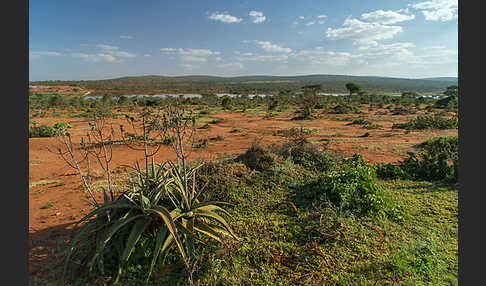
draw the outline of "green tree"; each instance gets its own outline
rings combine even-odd
[[[351,98],[351,95],[356,93],[356,94],[361,91],[361,87],[357,84],[352,82],[349,82],[345,84],[346,89],[349,91],[349,95],[348,102],[348,104]]]

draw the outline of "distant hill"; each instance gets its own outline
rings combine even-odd
[[[423,80],[427,80],[440,81],[444,81],[449,82],[458,83],[458,77],[434,77],[432,78],[423,78]]]
[[[290,76],[270,76],[260,75],[229,77],[209,76],[205,75],[169,76],[150,75],[142,76],[130,76],[104,80],[62,81],[52,81],[32,82],[32,84],[45,85],[72,85],[94,90],[98,93],[109,92],[113,94],[132,93],[214,93],[222,92],[243,93],[276,93],[282,90],[300,90],[303,85],[310,84],[322,84],[325,92],[346,92],[345,86],[346,82],[354,82],[360,85],[365,92],[372,93],[389,92],[398,93],[407,91],[414,92],[441,92],[452,84],[457,84],[457,78],[446,77],[415,79],[368,76],[330,75],[318,74],[314,75]]]

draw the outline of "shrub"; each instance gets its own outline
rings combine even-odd
[[[302,127],[300,128],[293,127],[289,129],[279,130],[274,131],[273,134],[274,136],[291,137],[300,136],[311,135],[316,130],[312,130],[305,128]]]
[[[335,106],[334,106],[330,112],[331,113],[336,114],[340,114],[357,113],[361,113],[361,111],[357,108],[356,107],[349,104],[339,104]]]
[[[422,149],[420,153],[408,152],[409,157],[397,165],[387,164],[381,163],[377,165],[377,173],[378,177],[386,179],[398,179],[396,178],[409,179],[438,180],[445,180],[455,182],[458,180],[458,136],[453,136],[449,137],[441,137],[425,141],[417,145],[418,148]]]
[[[62,132],[72,127],[71,126],[71,125],[67,123],[63,122],[61,123],[55,123],[52,127],[44,124],[37,126],[35,123],[33,127],[29,129],[29,138],[49,137],[53,137],[58,135]]]
[[[395,130],[396,128],[403,129],[411,130],[434,129],[458,129],[458,121],[457,117],[451,118],[445,118],[441,116],[436,115],[434,116],[420,116],[405,123],[397,123],[392,126]]]
[[[300,190],[307,199],[312,200],[319,200],[321,203],[334,206],[341,212],[349,212],[358,215],[372,215],[385,212],[385,200],[382,191],[376,184],[376,176],[374,167],[367,165],[358,153],[352,158],[344,161],[340,170],[328,172],[321,175],[316,179],[307,184]]]
[[[417,147],[423,149],[419,154],[409,151],[409,157],[399,165],[403,169],[414,178],[418,179],[437,180],[444,180],[457,181],[458,177],[458,136],[452,136],[450,137],[442,137],[431,139],[421,143]]]
[[[235,202],[234,196],[239,185],[239,178],[244,176],[246,179],[250,170],[242,163],[233,163],[226,161],[220,160],[218,161],[210,161],[206,162],[198,170],[196,182],[197,185],[203,187],[205,191],[202,196],[203,199],[208,200]]]
[[[52,137],[54,137],[56,133],[55,129],[53,127],[43,124],[42,125],[36,126],[33,127],[29,129],[29,138]]]
[[[357,119],[355,120],[354,120],[350,123],[346,124],[349,125],[365,125],[372,124],[372,122],[364,119]]]
[[[414,114],[417,112],[411,108],[407,108],[399,106],[392,111],[392,115],[405,115]]]
[[[319,171],[325,171],[330,170],[335,163],[338,159],[337,156],[328,152],[324,152],[319,150],[318,146],[309,142],[304,138],[292,138],[287,142],[276,150],[279,155],[281,155],[284,159],[291,158],[294,164],[300,165],[308,169]]]
[[[381,162],[381,163],[376,164],[376,174],[378,178],[387,179],[404,179],[409,178],[409,177],[408,173],[403,170],[399,165],[394,165],[390,163],[386,163]]]
[[[269,150],[263,146],[262,146],[257,143],[253,143],[247,151],[236,158],[237,161],[241,161],[243,163],[249,168],[255,170],[262,171],[270,169],[275,162],[276,158],[275,154],[274,154]]]
[[[361,125],[364,127],[362,128],[371,129],[378,129],[383,127],[383,126],[378,124],[374,124],[370,121],[363,119],[357,119],[351,122],[346,125],[357,125],[355,124]]]

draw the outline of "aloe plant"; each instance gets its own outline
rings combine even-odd
[[[94,245],[77,263],[88,267],[91,272],[96,265],[102,272],[103,258],[110,245],[117,245],[120,250],[117,254],[119,259],[118,269],[113,282],[117,284],[130,257],[140,239],[144,235],[151,236],[155,241],[155,246],[152,252],[151,264],[145,280],[148,281],[159,258],[164,256],[171,247],[175,246],[188,270],[195,256],[195,243],[198,238],[198,233],[219,241],[226,235],[237,238],[227,222],[219,213],[228,214],[224,209],[215,204],[222,202],[202,202],[197,199],[202,192],[195,189],[195,185],[190,189],[186,189],[179,167],[170,161],[164,164],[157,165],[152,161],[148,181],[137,164],[135,168],[138,180],[131,190],[123,194],[114,201],[107,201],[101,206],[97,207],[79,221],[76,226],[76,234],[73,239],[65,259],[65,274],[74,258],[80,256],[85,248]],[[187,175],[195,177],[195,172],[200,165],[188,170]],[[168,204],[161,198],[169,198]]]

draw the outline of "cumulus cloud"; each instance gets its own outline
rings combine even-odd
[[[209,60],[205,57],[211,56],[220,55],[220,52],[207,49],[203,49],[181,48],[160,48],[161,52],[168,54],[177,54],[179,55],[181,60],[187,62],[206,62]]]
[[[80,58],[86,61],[91,62],[105,62],[112,63],[116,62],[116,58],[112,55],[103,53],[94,54],[76,53],[72,53],[72,56],[75,57]]]
[[[31,51],[33,52],[29,52],[29,59],[38,59],[43,56],[61,56],[61,53],[57,52],[47,51]]]
[[[229,70],[240,70],[244,68],[244,65],[242,63],[238,62],[233,62],[235,63],[231,63],[221,64],[217,65],[218,68]]]
[[[325,21],[318,21],[318,23],[322,25],[323,23],[324,25]]]
[[[314,25],[315,23],[315,21],[310,21],[305,24],[307,26]]]
[[[360,57],[350,53],[344,52],[339,52],[326,50],[321,47],[317,47],[313,49],[302,50],[294,54],[300,60],[304,60],[308,62],[313,65],[322,65],[343,66],[349,64],[353,58]]]
[[[196,62],[207,62],[207,59],[203,57],[194,56],[188,55],[182,55],[181,58],[183,61]]]
[[[95,46],[103,50],[108,51],[119,50],[119,47],[115,46],[107,45],[103,44],[99,44]]]
[[[381,23],[369,22],[364,22],[357,19],[348,18],[344,22],[342,27],[334,29],[332,28],[328,28],[326,34],[328,38],[333,39],[351,39],[356,43],[362,45],[377,45],[377,41],[381,40],[390,39],[394,37],[398,33],[403,31],[403,28],[400,26],[395,26],[385,25]]]
[[[177,50],[180,55],[187,55],[198,56],[202,56],[219,55],[220,53],[220,52],[207,49],[200,49],[182,48],[178,48]]]
[[[127,35],[120,35],[120,38],[123,39],[131,39],[134,37]]]
[[[284,47],[282,47],[269,41],[262,41],[254,40],[252,41],[242,41],[245,43],[254,43],[258,45],[264,50],[268,52],[277,52],[288,53],[292,52],[292,49]]]
[[[231,15],[225,12],[226,13],[213,13],[207,18],[209,19],[226,23],[237,23],[242,21],[242,19]]]
[[[175,53],[177,50],[178,49],[172,48],[161,48],[160,51],[166,53]]]
[[[252,22],[255,23],[261,23],[265,21],[266,19],[262,12],[256,11],[251,11],[250,10],[249,15],[252,19]]]
[[[458,0],[430,0],[432,1],[427,1],[414,4],[408,4],[413,8],[419,10],[423,10],[422,12],[426,20],[433,21],[449,21],[457,18],[458,8]]]
[[[411,15],[401,14],[397,12],[393,11],[390,11],[379,10],[368,13],[365,13],[361,15],[361,19],[366,20],[370,20],[376,23],[385,24],[394,24],[400,22],[411,20],[415,19],[415,15]]]
[[[302,20],[305,19],[305,18],[306,17],[302,16],[297,17]]]
[[[318,15],[317,18],[320,19],[325,18],[328,16],[323,14],[322,15]]]
[[[286,62],[289,58],[290,57],[286,54],[276,55],[261,55],[249,53],[243,53],[236,59],[239,61],[250,61],[271,62]]]
[[[121,51],[119,47],[115,46],[107,45],[103,44],[99,44],[95,47],[102,51],[95,53],[72,53],[71,56],[83,59],[89,62],[104,62],[113,63],[118,61],[118,58],[129,58],[136,57],[136,54],[124,51]]]

